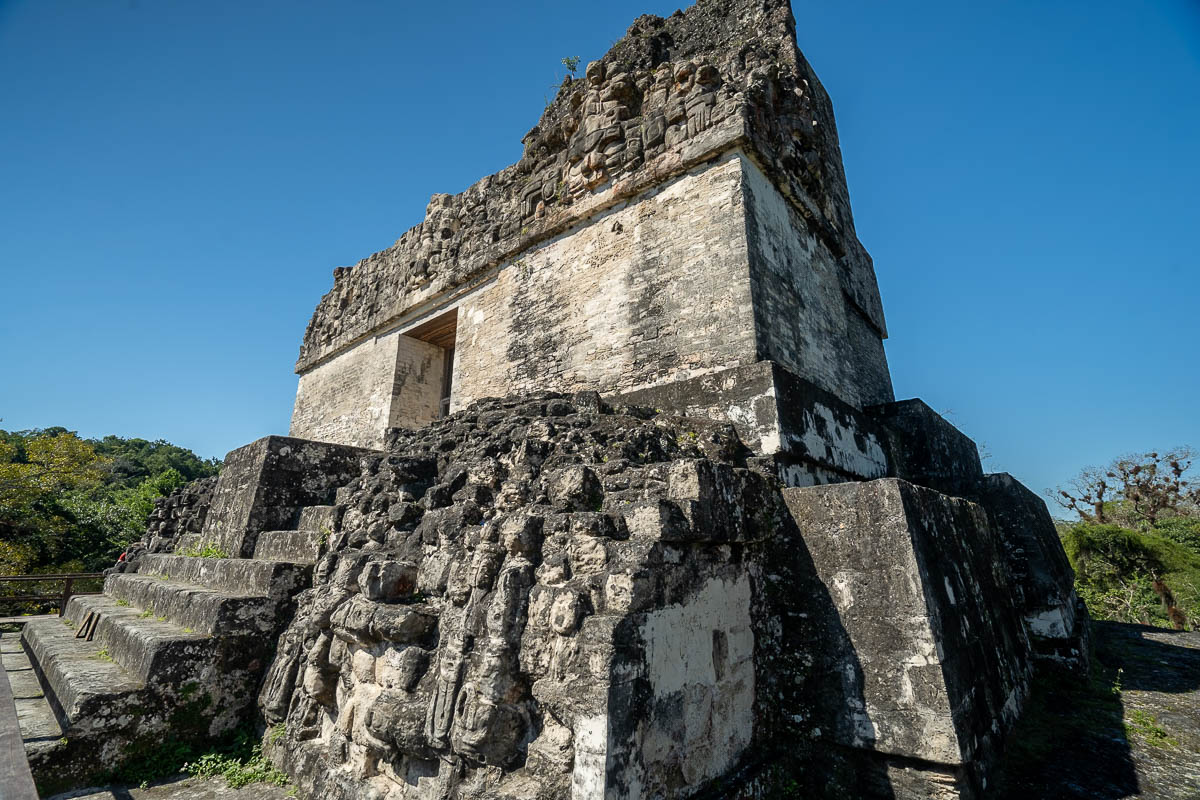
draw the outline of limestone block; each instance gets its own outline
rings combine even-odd
[[[417,577],[417,565],[407,562],[387,560],[370,562],[359,574],[357,583],[360,591],[367,599],[387,602],[411,595],[415,589]]]
[[[1077,618],[1078,599],[1074,589],[1074,575],[1045,503],[1041,498],[1007,473],[985,474],[980,481],[965,490],[966,495],[980,504],[986,511],[992,527],[1000,537],[1018,603],[1037,657],[1074,668],[1087,668],[1086,621]]]
[[[828,696],[850,699],[818,712],[822,731],[838,744],[871,752],[917,759],[942,765],[962,778],[964,791],[980,786],[995,752],[1023,706],[1029,689],[1028,644],[998,541],[981,507],[894,479],[783,490],[785,500],[820,580],[828,589],[842,635],[830,638],[829,651],[820,655],[817,674],[829,675]]]
[[[226,456],[204,525],[202,537],[205,542],[219,545],[229,556],[252,558],[257,535],[260,531],[294,529],[300,510],[304,507],[324,504],[333,499],[334,490],[359,474],[359,459],[371,453],[362,449],[287,437],[269,436],[233,451]]]
[[[875,419],[844,400],[778,364],[761,362],[610,397],[610,401],[646,406],[681,415],[730,421],[745,445],[758,454],[772,458],[768,468],[787,485],[798,486],[883,477],[892,471],[888,432]]]
[[[883,424],[888,433],[894,475],[910,482],[950,494],[961,495],[965,488],[982,479],[983,471],[975,443],[918,398],[869,407],[869,414]]]

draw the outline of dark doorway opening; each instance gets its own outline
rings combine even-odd
[[[443,349],[443,363],[439,409],[439,416],[445,416],[449,414],[453,390],[453,372],[457,325],[457,310],[453,309],[436,316],[416,327],[404,333],[408,336],[435,345]]]

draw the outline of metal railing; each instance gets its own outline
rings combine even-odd
[[[27,603],[37,603],[58,606],[58,616],[62,616],[71,597],[77,595],[90,595],[101,594],[101,591],[73,591],[76,581],[103,579],[105,573],[62,573],[58,574],[46,574],[11,576],[0,576],[0,586],[10,583],[62,582],[63,588],[60,593],[35,593],[20,595],[8,595],[0,594],[0,605]]]

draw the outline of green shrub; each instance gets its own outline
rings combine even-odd
[[[1151,528],[1154,534],[1182,545],[1186,547],[1196,554],[1200,556],[1200,519],[1180,516],[1160,520]]]
[[[255,783],[264,783],[280,786],[288,785],[288,777],[272,765],[261,752],[261,745],[256,743],[247,747],[247,741],[242,741],[240,745],[227,752],[217,751],[205,753],[195,760],[184,764],[183,771],[195,777],[207,778],[222,777],[229,787],[236,789]]]
[[[229,553],[222,548],[215,544],[207,543],[199,546],[186,548],[182,551],[182,555],[194,557],[224,559],[230,557]]]
[[[1200,555],[1179,542],[1155,533],[1137,531],[1113,525],[1079,523],[1065,528],[1062,533],[1063,544],[1076,576],[1076,589],[1096,618],[1165,626],[1171,625],[1167,610],[1154,586],[1154,580],[1161,580],[1174,596],[1178,607],[1191,621],[1200,618]]]

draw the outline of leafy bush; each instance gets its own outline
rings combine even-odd
[[[1170,626],[1172,621],[1159,592],[1164,589],[1172,594],[1179,610],[1191,620],[1200,619],[1200,555],[1184,544],[1154,533],[1138,531],[1117,526],[1082,522],[1065,528],[1062,534],[1063,544],[1076,576],[1077,591],[1095,617],[1126,622]]]
[[[1159,520],[1153,527],[1151,532],[1189,548],[1193,553],[1200,554],[1200,518],[1179,516]]]
[[[182,551],[182,555],[191,557],[225,559],[230,557],[229,553],[218,545],[211,543],[206,543],[201,545],[193,547],[187,547]]]
[[[83,439],[62,427],[12,432],[0,430],[0,569],[5,573],[95,571],[111,565],[123,548],[143,534],[154,501],[189,481],[215,474],[220,462],[200,458],[190,451],[166,442],[108,436],[101,439]]]
[[[229,787],[236,789],[255,783],[263,783],[280,786],[288,785],[288,777],[269,763],[262,753],[260,744],[253,741],[247,732],[242,731],[230,747],[209,752],[183,765],[183,771],[192,776],[204,778],[222,777]]]

